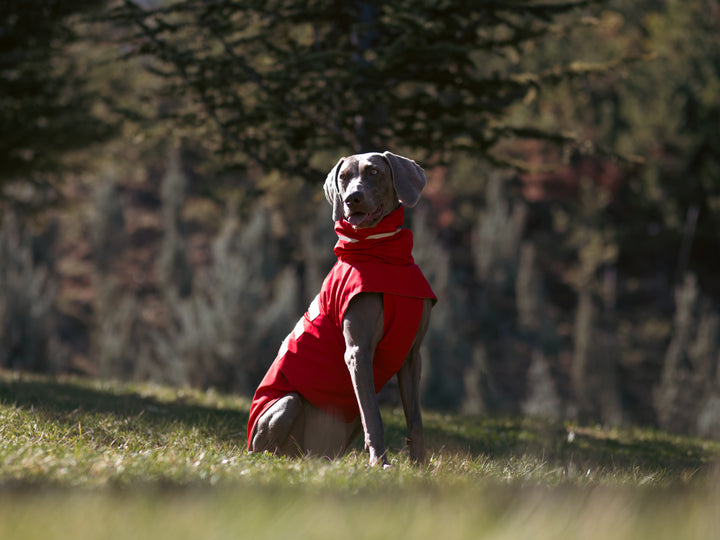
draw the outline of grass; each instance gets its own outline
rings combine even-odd
[[[383,410],[393,469],[386,471],[367,468],[365,456],[357,449],[336,462],[318,459],[288,460],[265,455],[248,455],[244,450],[248,400],[234,396],[141,384],[124,384],[69,378],[52,378],[0,371],[0,539],[61,538],[330,538],[387,538],[392,536],[426,538],[715,538],[720,528],[720,443],[640,428],[609,428],[551,423],[532,419],[475,417],[424,413],[430,458],[426,467],[412,467],[402,448],[404,421],[400,410]]]

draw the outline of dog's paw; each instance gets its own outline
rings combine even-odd
[[[372,452],[369,459],[369,463],[370,467],[380,467],[383,469],[388,469],[393,467],[388,461],[385,454],[378,456]]]

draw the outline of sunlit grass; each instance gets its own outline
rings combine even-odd
[[[150,385],[132,385],[67,378],[56,379],[0,372],[0,538],[46,538],[50,529],[55,538],[216,538],[243,537],[380,538],[416,536],[422,538],[713,538],[709,531],[720,530],[720,495],[718,466],[720,443],[633,427],[609,429],[524,419],[459,416],[426,412],[425,419],[430,458],[423,468],[411,465],[403,448],[404,420],[400,410],[384,410],[392,468],[387,471],[367,468],[366,457],[358,448],[340,460],[286,459],[244,452],[248,401],[240,397]]]

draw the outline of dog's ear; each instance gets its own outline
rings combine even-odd
[[[427,181],[423,169],[413,160],[386,151],[381,155],[386,159],[390,166],[395,190],[400,201],[405,205],[409,207],[414,207],[419,200],[421,193],[425,186]]]
[[[332,217],[333,221],[341,220],[343,216],[342,208],[343,206],[343,202],[340,196],[337,180],[337,176],[344,160],[340,159],[327,176],[324,185],[324,190],[326,198],[333,208],[333,213]]]

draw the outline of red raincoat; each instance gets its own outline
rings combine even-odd
[[[335,229],[339,239],[334,249],[338,261],[325,279],[320,292],[281,347],[276,358],[255,392],[248,421],[248,450],[258,418],[278,399],[291,392],[297,392],[317,407],[346,422],[352,421],[360,414],[349,372],[344,360],[345,342],[342,333],[343,316],[351,299],[360,292],[383,292],[384,312],[384,330],[373,360],[375,391],[379,391],[401,367],[413,343],[421,318],[424,298],[437,299],[412,256],[413,237],[410,230],[402,228],[405,209],[401,206],[382,220],[375,228],[355,229],[343,220],[336,222]]]

